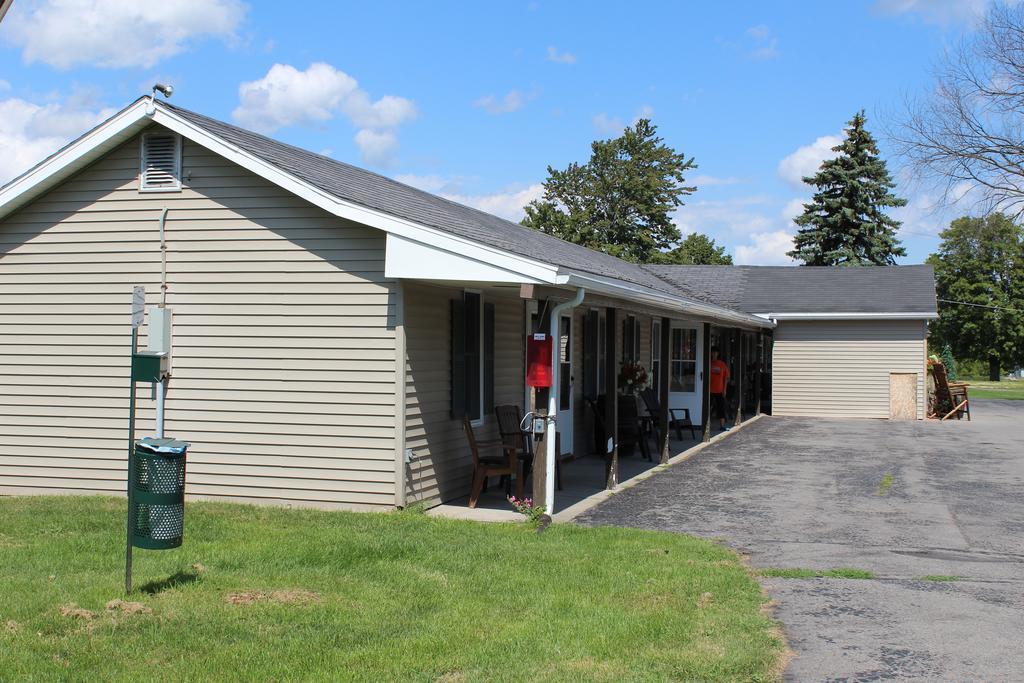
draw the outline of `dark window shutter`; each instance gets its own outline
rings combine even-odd
[[[587,311],[584,321],[583,366],[583,397],[588,400],[597,400],[597,360],[599,312],[595,310]]]
[[[451,407],[451,418],[460,419],[467,413],[466,398],[466,332],[465,307],[462,299],[454,299],[450,301],[451,307],[451,332],[450,337],[451,371],[450,401]]]
[[[495,335],[495,307],[493,303],[484,303],[483,373],[483,409],[485,414],[491,414],[494,409],[494,374],[495,364],[494,357]]]

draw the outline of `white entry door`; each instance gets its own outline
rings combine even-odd
[[[703,341],[699,323],[673,322],[670,336],[669,365],[670,394],[669,407],[674,408],[689,409],[691,420],[695,426],[702,424],[701,406],[702,386],[704,380],[701,370],[703,363]]]
[[[573,338],[572,317],[564,314],[559,321],[559,337],[557,341],[557,357],[559,364],[559,401],[556,424],[559,434],[561,454],[572,453],[573,437],[574,409],[574,372],[572,358]]]

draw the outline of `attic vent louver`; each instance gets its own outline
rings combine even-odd
[[[176,191],[181,189],[181,138],[175,134],[155,133],[144,135],[142,139],[141,160],[141,170],[140,191]]]

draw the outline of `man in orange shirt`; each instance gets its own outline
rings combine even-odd
[[[726,413],[726,404],[725,397],[727,384],[730,374],[728,366],[720,357],[720,351],[718,347],[712,347],[711,352],[709,388],[711,416],[719,418],[720,428],[724,432],[729,428],[725,426]]]

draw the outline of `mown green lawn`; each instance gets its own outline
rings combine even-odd
[[[709,542],[685,536],[632,530],[554,525],[540,536],[524,525],[476,523],[433,518],[415,513],[359,514],[201,503],[187,506],[185,544],[175,551],[135,551],[136,590],[129,605],[107,604],[123,596],[124,501],[97,497],[0,498],[0,680],[217,680],[492,681],[773,680],[783,648],[758,583],[733,553]]]
[[[986,398],[1003,399],[1024,400],[1024,381],[1018,380],[1005,380],[997,382],[974,380],[967,380],[969,387],[969,398]]]

